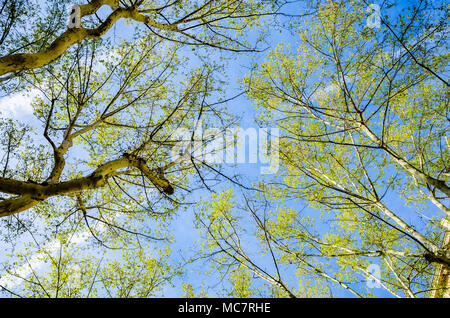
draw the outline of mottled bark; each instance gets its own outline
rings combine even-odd
[[[54,196],[69,195],[74,195],[83,191],[99,188],[107,184],[109,178],[120,173],[120,169],[127,168],[135,168],[142,172],[151,183],[166,193],[170,195],[174,193],[174,189],[167,180],[151,170],[147,165],[144,159],[127,155],[115,160],[111,161],[97,168],[94,172],[87,176],[67,181],[52,183],[50,184],[46,182],[40,184],[26,181],[23,181],[0,177],[0,192],[16,195],[20,197],[11,198],[0,203],[0,217],[11,215],[28,209],[40,202]]]
[[[136,7],[130,7],[128,8],[118,8],[112,12],[100,26],[94,29],[78,28],[68,29],[62,34],[47,48],[41,52],[33,53],[21,53],[8,55],[0,58],[0,76],[8,73],[38,68],[47,65],[60,57],[70,47],[75,44],[80,42],[84,39],[102,37],[120,18],[129,18],[159,29],[177,31],[176,25],[162,24],[155,21],[149,17],[139,13]],[[81,5],[81,17],[95,13],[104,4],[114,6],[115,0],[97,0],[85,5]]]

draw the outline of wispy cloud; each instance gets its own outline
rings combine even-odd
[[[8,118],[15,119],[19,119],[32,114],[33,113],[33,109],[31,105],[32,100],[41,93],[36,89],[29,92],[18,92],[14,94],[0,98],[0,115]]]
[[[22,284],[27,277],[41,269],[45,262],[46,255],[51,255],[57,252],[61,247],[61,243],[57,238],[47,243],[41,251],[34,254],[28,259],[26,263],[13,269],[10,273],[2,273],[0,276],[0,286],[10,289],[14,288]],[[92,235],[91,235],[90,231],[85,231],[75,235],[71,238],[70,242],[75,245],[79,245],[86,242]],[[98,224],[98,231],[103,231],[105,228],[104,224]]]

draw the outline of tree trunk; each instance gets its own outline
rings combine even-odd
[[[450,298],[450,268],[442,264],[437,264],[436,267],[435,272],[432,283],[432,290],[430,294],[430,298]],[[443,219],[441,223],[443,227],[444,227],[446,231],[444,235],[442,246],[447,249],[450,249],[450,220]]]

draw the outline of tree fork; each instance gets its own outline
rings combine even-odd
[[[156,28],[175,31],[179,31],[176,25],[162,24],[155,21],[149,17],[139,13],[135,7],[123,8],[116,8],[117,1],[113,0],[99,0],[80,6],[82,17],[94,13],[103,5],[109,5],[115,9],[100,26],[94,29],[79,28],[69,29],[59,36],[48,48],[43,51],[35,53],[20,53],[8,55],[0,58],[0,76],[14,72],[38,68],[49,64],[57,59],[65,53],[68,48],[77,43],[85,39],[102,37],[120,18],[129,18]]]
[[[0,203],[0,217],[6,216],[21,212],[34,206],[38,203],[54,196],[63,195],[72,195],[87,190],[97,189],[106,185],[109,177],[120,174],[120,169],[132,167],[140,170],[153,185],[170,196],[174,193],[174,189],[170,183],[166,178],[161,177],[150,169],[144,159],[125,154],[123,157],[109,162],[100,166],[92,173],[88,176],[68,181],[54,183],[50,183],[45,182],[40,184],[27,181],[23,181],[0,177],[0,192],[17,195],[18,197],[8,199]]]

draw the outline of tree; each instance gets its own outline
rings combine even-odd
[[[449,123],[447,11],[444,1],[380,2],[380,18],[369,1],[312,1],[304,2],[271,0],[181,1],[153,1],[93,0],[73,8],[71,1],[2,0],[0,7],[0,97],[14,97],[19,92],[29,92],[35,121],[26,123],[13,119],[0,118],[0,231],[2,239],[1,294],[17,297],[148,297],[161,294],[181,278],[190,263],[205,261],[214,280],[213,295],[240,297],[314,297],[391,295],[397,297],[448,297],[449,245]],[[277,15],[302,18],[287,19],[281,43],[242,80],[243,88],[259,112],[258,123],[264,127],[277,126],[283,133],[278,147],[269,150],[279,152],[282,166],[277,175],[260,178],[251,187],[182,148],[186,140],[202,149],[209,140],[196,134],[199,125],[224,129],[234,123],[225,106],[231,98],[225,76],[227,59],[259,51],[266,21],[263,17]],[[204,239],[203,248],[182,255],[182,261],[171,256],[176,234],[170,224],[180,211],[195,212],[197,228]],[[184,296],[210,296],[209,281],[203,279],[200,291],[188,280],[181,283]],[[206,201],[198,205],[195,189],[215,191]],[[217,180],[229,182],[231,189],[216,185]],[[184,131],[181,141],[175,131]]]
[[[279,148],[282,167],[277,177],[259,182],[260,193],[255,199],[247,194],[232,201],[225,193],[207,205],[198,222],[208,231],[206,251],[224,273],[224,267],[254,272],[265,284],[257,284],[265,294],[291,296],[330,296],[340,288],[358,297],[372,296],[375,286],[396,297],[415,297],[448,294],[448,279],[437,283],[433,268],[437,267],[437,273],[448,271],[450,264],[450,251],[447,240],[442,244],[443,235],[450,230],[441,227],[450,218],[449,201],[449,105],[447,19],[447,8],[443,2],[418,1],[407,6],[399,2],[382,2],[380,28],[369,28],[367,24],[366,1],[326,1],[318,5],[316,15],[293,25],[293,34],[296,44],[280,44],[244,80],[250,97],[261,111],[259,121],[262,126],[276,126],[283,131]]]
[[[284,4],[280,1],[132,1],[94,0],[79,6],[81,27],[67,28],[67,1],[50,1],[44,2],[3,0],[1,4],[1,25],[0,72],[1,96],[12,96],[18,91],[36,92],[37,96],[32,102],[34,114],[42,127],[31,127],[10,119],[1,121],[2,173],[0,177],[0,210],[2,237],[10,247],[5,249],[4,269],[8,275],[1,280],[4,291],[12,295],[55,297],[64,296],[150,296],[181,271],[177,265],[167,263],[171,234],[168,229],[168,223],[178,210],[187,205],[183,200],[197,174],[203,182],[200,172],[206,167],[200,162],[182,162],[173,158],[172,149],[179,141],[171,134],[178,128],[192,129],[201,119],[220,120],[221,94],[220,63],[207,58],[211,50],[239,53],[256,51],[256,47],[246,42],[246,32],[261,23],[260,18],[275,13]],[[134,25],[133,34],[117,39],[107,32],[119,24],[121,18]],[[8,287],[14,277],[25,284]],[[70,276],[78,276],[77,286],[73,288]]]

